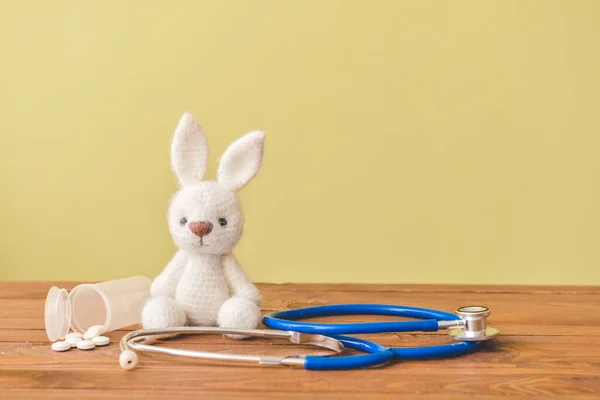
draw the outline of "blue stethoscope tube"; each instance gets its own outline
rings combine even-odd
[[[263,318],[264,325],[273,329],[297,331],[301,333],[318,334],[334,337],[349,347],[369,353],[364,355],[331,358],[312,356],[306,356],[305,369],[348,369],[374,365],[387,361],[390,354],[399,359],[418,359],[448,357],[464,354],[474,350],[480,342],[460,342],[443,345],[406,348],[402,347],[394,348],[386,348],[375,343],[360,339],[336,335],[347,334],[359,334],[389,332],[412,332],[416,331],[433,332],[439,329],[438,321],[452,321],[461,319],[453,314],[441,311],[414,307],[378,304],[341,304],[335,305],[320,306],[270,313]],[[375,322],[332,324],[301,322],[297,320],[316,317],[333,316],[337,315],[381,315],[417,318],[421,321]]]
[[[357,338],[339,335],[333,337],[340,341],[345,347],[355,349],[368,354],[336,357],[310,356],[305,356],[304,368],[310,370],[332,370],[353,369],[382,364],[388,361],[394,357],[393,352],[389,349],[376,343]]]
[[[446,312],[414,307],[377,304],[339,304],[333,305],[311,307],[270,313],[263,318],[263,323],[270,328],[285,330],[290,330],[303,333],[330,335],[335,334],[357,334],[391,332],[412,332],[416,331],[433,332],[438,330],[438,320],[460,320],[454,315]],[[381,315],[416,318],[421,319],[420,321],[376,322],[333,324],[298,322],[301,319],[340,315]]]

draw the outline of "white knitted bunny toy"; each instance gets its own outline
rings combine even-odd
[[[219,326],[229,328],[256,328],[260,319],[260,293],[241,268],[231,250],[241,237],[244,219],[236,192],[250,181],[260,168],[263,152],[264,134],[258,131],[248,133],[230,145],[221,158],[217,181],[202,181],[206,168],[208,152],[207,142],[201,127],[191,114],[184,114],[175,132],[171,149],[172,167],[181,187],[172,199],[168,213],[168,223],[171,235],[179,250],[162,272],[152,283],[151,294],[142,311],[142,324],[144,328],[180,327],[186,325]]]

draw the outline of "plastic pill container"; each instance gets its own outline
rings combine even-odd
[[[105,329],[100,333],[112,331],[140,323],[142,307],[144,303],[150,295],[151,280],[143,276],[135,276],[127,278],[99,283],[87,284],[81,284],[75,287],[69,292],[65,289],[53,287],[48,292],[45,305],[45,327],[47,335],[50,341],[63,340],[70,329],[76,332],[83,333],[90,327],[96,325],[102,325]]]

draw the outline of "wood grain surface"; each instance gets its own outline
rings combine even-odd
[[[263,312],[334,303],[391,303],[453,311],[458,305],[483,304],[493,309],[489,324],[501,330],[501,335],[475,353],[451,359],[419,361],[395,361],[384,366],[360,370],[315,372],[291,367],[264,367],[191,360],[141,353],[138,369],[124,372],[118,365],[118,340],[129,328],[107,334],[113,342],[108,346],[85,352],[75,349],[62,353],[52,351],[44,330],[43,312],[46,293],[52,285],[71,289],[75,282],[0,282],[0,398],[50,399],[55,398],[117,399],[194,398],[217,399],[425,399],[429,400],[470,398],[486,400],[496,399],[541,398],[600,399],[600,287],[471,286],[451,285],[262,284]],[[234,341],[217,336],[199,335],[169,340],[169,346],[217,352],[280,355],[300,353],[316,354],[318,350],[262,339]],[[451,339],[443,332],[428,334],[414,333],[406,334],[394,333],[360,336],[388,346],[411,346],[450,343]],[[388,317],[347,316],[326,319],[330,321],[392,320]]]

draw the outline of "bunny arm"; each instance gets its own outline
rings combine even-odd
[[[261,302],[261,295],[259,290],[257,289],[241,267],[233,253],[227,253],[222,256],[222,264],[225,275],[234,296],[237,296],[249,300],[259,306]]]
[[[185,264],[185,257],[183,251],[179,249],[167,266],[164,269],[154,280],[151,286],[150,292],[153,297],[158,296],[166,296],[171,298],[175,298],[175,291],[183,272]]]

